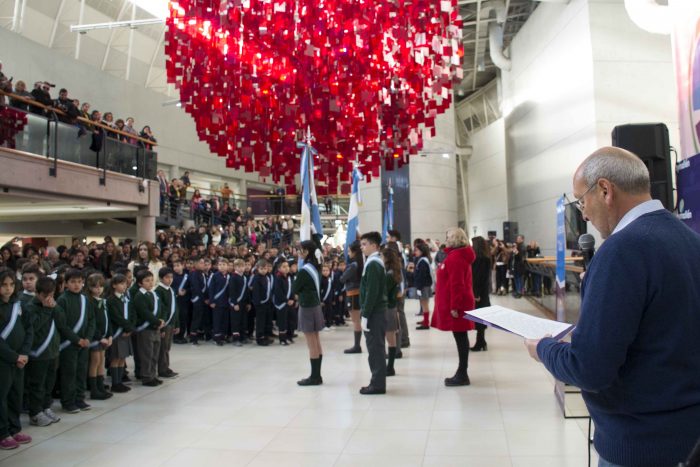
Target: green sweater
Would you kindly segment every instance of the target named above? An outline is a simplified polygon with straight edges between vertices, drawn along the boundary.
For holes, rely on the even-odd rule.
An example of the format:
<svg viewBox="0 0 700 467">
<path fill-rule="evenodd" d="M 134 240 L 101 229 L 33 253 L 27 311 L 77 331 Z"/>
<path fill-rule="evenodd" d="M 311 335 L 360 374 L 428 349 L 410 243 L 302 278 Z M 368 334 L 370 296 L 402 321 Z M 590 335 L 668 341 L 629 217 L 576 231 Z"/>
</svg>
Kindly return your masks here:
<svg viewBox="0 0 700 467">
<path fill-rule="evenodd" d="M 398 285 L 394 278 L 392 271 L 387 271 L 386 276 L 386 282 L 387 304 L 387 309 L 391 310 L 397 308 L 397 303 Z"/>
<path fill-rule="evenodd" d="M 135 328 L 135 321 L 131 303 L 130 301 L 127 307 L 127 317 L 124 319 L 124 303 L 121 298 L 114 295 L 107 298 L 107 308 L 110 320 L 110 324 L 114 334 L 115 334 L 121 329 L 119 334 L 133 332 Z M 126 296 L 121 297 L 126 300 Z"/>
<path fill-rule="evenodd" d="M 179 308 L 177 302 L 175 293 L 173 289 L 169 287 L 167 288 L 160 283 L 155 290 L 160 300 L 160 303 L 166 326 L 170 326 L 173 328 L 180 328 L 179 319 Z"/>
<path fill-rule="evenodd" d="M 6 339 L 0 339 L 0 361 L 8 365 L 16 365 L 19 355 L 28 355 L 31 349 L 31 345 L 33 340 L 33 331 L 31 319 L 31 314 L 21 310 L 20 314 Z M 11 301 L 7 303 L 0 302 L 0 333 L 3 332 L 11 321 L 13 307 L 15 302 Z"/>
<path fill-rule="evenodd" d="M 49 336 L 52 325 L 54 323 L 54 331 L 53 336 L 48 342 L 48 344 L 40 354 L 35 356 L 30 355 L 30 360 L 39 360 L 43 361 L 57 358 L 59 354 L 60 334 L 57 326 L 55 323 L 55 316 L 64 312 L 58 305 L 54 308 L 50 308 L 44 307 L 38 298 L 35 298 L 25 305 L 25 311 L 31 316 L 33 329 L 33 343 L 30 351 L 35 352 L 46 343 Z"/>
<path fill-rule="evenodd" d="M 360 286 L 360 297 L 361 313 L 363 317 L 368 317 L 375 313 L 385 313 L 387 308 L 387 280 L 384 266 L 381 259 L 375 260 L 378 256 L 377 252 L 368 258 L 365 264 Z"/>
<path fill-rule="evenodd" d="M 292 286 L 292 294 L 299 296 L 299 306 L 305 308 L 314 307 L 320 305 L 319 289 L 320 287 L 320 273 L 318 274 L 319 282 L 319 288 L 317 288 L 316 284 L 310 273 L 302 267 L 298 272 Z"/>
<path fill-rule="evenodd" d="M 94 335 L 91 338 L 91 342 L 99 341 L 104 338 L 108 338 L 112 336 L 112 329 L 111 329 L 109 316 L 105 301 L 101 299 L 96 299 L 92 297 L 89 297 L 89 301 L 95 317 Z"/>
<path fill-rule="evenodd" d="M 138 292 L 133 299 L 133 308 L 137 319 L 138 327 L 139 327 L 148 322 L 148 326 L 144 329 L 158 330 L 160 326 L 160 319 L 164 320 L 160 300 L 158 302 L 158 310 L 154 313 L 155 300 L 154 296 L 154 292 L 145 292 L 140 288 Z"/>
<path fill-rule="evenodd" d="M 95 331 L 95 320 L 94 311 L 90 305 L 88 297 L 78 293 L 76 294 L 67 290 L 58 298 L 57 303 L 64 313 L 56 314 L 56 323 L 63 341 L 66 340 L 77 346 L 80 339 L 91 339 Z M 81 296 L 86 300 L 86 315 L 81 327 L 75 333 L 73 329 L 80 319 L 81 311 Z"/>
</svg>

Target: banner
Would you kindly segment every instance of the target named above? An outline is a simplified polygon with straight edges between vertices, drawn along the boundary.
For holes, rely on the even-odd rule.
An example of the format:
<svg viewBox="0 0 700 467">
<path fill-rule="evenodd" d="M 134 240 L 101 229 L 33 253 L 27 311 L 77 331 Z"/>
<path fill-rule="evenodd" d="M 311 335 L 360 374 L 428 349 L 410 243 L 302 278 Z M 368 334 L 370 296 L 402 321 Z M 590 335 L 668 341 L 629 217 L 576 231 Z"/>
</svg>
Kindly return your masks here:
<svg viewBox="0 0 700 467">
<path fill-rule="evenodd" d="M 676 0 L 669 2 L 674 19 L 673 38 L 673 49 L 676 72 L 679 112 L 679 122 L 681 142 L 680 159 L 686 159 L 700 153 L 700 1 Z"/>
</svg>

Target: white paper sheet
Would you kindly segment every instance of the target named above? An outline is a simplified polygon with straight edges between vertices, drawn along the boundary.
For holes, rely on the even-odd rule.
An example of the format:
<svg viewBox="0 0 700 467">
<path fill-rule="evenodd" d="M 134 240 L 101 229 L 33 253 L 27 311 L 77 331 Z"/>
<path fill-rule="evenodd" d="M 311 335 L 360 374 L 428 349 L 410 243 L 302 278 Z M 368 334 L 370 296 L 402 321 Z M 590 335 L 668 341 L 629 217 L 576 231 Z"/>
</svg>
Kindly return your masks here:
<svg viewBox="0 0 700 467">
<path fill-rule="evenodd" d="M 489 323 L 526 338 L 531 339 L 540 339 L 547 335 L 555 336 L 559 338 L 563 337 L 575 327 L 570 324 L 536 317 L 520 312 L 500 306 L 492 306 L 467 312 L 467 315 L 470 315 L 487 324 Z"/>
</svg>

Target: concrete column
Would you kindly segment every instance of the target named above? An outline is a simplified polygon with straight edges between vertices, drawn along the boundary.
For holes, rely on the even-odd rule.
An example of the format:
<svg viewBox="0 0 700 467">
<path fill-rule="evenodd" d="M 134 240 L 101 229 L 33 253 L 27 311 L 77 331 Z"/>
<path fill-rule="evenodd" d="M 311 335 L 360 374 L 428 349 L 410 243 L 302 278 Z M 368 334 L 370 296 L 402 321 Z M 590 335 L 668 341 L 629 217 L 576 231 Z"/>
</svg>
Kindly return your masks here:
<svg viewBox="0 0 700 467">
<path fill-rule="evenodd" d="M 136 219 L 137 240 L 140 242 L 145 241 L 151 242 L 155 242 L 156 238 L 156 216 L 138 215 Z"/>
<path fill-rule="evenodd" d="M 180 167 L 178 165 L 174 165 L 170 167 L 169 173 L 169 177 L 171 180 L 175 178 L 179 179 L 181 175 L 180 171 Z"/>
<path fill-rule="evenodd" d="M 373 177 L 372 182 L 368 184 L 364 180 L 360 184 L 360 188 L 362 203 L 359 209 L 359 229 L 361 233 L 373 231 L 377 231 L 381 233 L 382 229 L 382 217 L 383 213 L 381 177 Z"/>
</svg>

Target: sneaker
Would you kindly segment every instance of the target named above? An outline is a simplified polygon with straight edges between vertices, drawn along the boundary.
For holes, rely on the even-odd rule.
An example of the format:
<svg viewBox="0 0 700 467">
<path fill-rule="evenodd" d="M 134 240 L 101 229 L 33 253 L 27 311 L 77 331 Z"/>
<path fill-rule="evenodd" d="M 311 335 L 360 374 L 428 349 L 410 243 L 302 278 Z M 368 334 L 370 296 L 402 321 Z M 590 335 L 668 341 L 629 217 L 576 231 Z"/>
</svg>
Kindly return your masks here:
<svg viewBox="0 0 700 467">
<path fill-rule="evenodd" d="M 30 425 L 36 426 L 43 427 L 47 426 L 53 423 L 52 419 L 51 419 L 42 412 L 39 412 L 37 415 L 29 417 Z"/>
<path fill-rule="evenodd" d="M 63 412 L 70 414 L 76 414 L 80 412 L 80 408 L 79 408 L 75 405 L 70 405 L 66 406 L 63 406 L 62 408 Z"/>
<path fill-rule="evenodd" d="M 43 412 L 47 417 L 51 419 L 53 423 L 57 423 L 62 419 L 56 415 L 51 408 L 47 408 Z"/>
<path fill-rule="evenodd" d="M 0 440 L 0 450 L 9 450 L 16 449 L 20 446 L 18 442 L 12 437 L 8 436 L 8 437 L 2 440 Z"/>
<path fill-rule="evenodd" d="M 83 400 L 79 400 L 75 402 L 75 406 L 79 408 L 82 411 L 87 411 L 91 409 L 91 406 L 84 401 Z"/>
<path fill-rule="evenodd" d="M 32 437 L 23 433 L 18 433 L 14 435 L 13 434 L 13 439 L 19 444 L 27 444 L 32 442 Z"/>
</svg>

